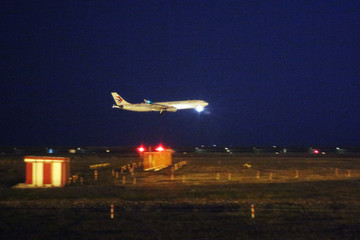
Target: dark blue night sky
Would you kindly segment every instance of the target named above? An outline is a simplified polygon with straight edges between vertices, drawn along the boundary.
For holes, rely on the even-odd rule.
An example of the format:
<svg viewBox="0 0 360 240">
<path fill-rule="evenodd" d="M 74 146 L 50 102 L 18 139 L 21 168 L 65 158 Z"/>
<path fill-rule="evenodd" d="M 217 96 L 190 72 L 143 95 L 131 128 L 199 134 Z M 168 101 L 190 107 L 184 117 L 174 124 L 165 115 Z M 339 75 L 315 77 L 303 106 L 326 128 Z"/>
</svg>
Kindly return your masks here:
<svg viewBox="0 0 360 240">
<path fill-rule="evenodd" d="M 360 146 L 360 1 L 210 1 L 128 1 L 4 1 L 0 2 L 1 36 L 1 146 L 108 145 L 115 146 L 119 145 L 156 144 L 161 141 L 166 145 L 181 145 L 192 146 L 202 144 L 245 146 L 259 145 L 306 146 Z M 142 102 L 144 98 L 159 101 L 199 99 L 209 102 L 209 106 L 200 114 L 192 110 L 184 110 L 159 116 L 159 113 L 139 113 L 112 109 L 111 91 L 116 91 L 130 103 Z"/>
</svg>

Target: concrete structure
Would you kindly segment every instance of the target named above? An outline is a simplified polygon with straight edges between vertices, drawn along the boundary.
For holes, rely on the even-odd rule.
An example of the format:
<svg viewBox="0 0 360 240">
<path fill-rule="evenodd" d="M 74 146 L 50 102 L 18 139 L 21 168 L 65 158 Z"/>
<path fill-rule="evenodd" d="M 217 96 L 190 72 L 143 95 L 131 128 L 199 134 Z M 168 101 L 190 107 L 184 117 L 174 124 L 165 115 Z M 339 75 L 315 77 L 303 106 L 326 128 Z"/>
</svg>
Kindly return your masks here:
<svg viewBox="0 0 360 240">
<path fill-rule="evenodd" d="M 66 184 L 68 179 L 70 175 L 70 170 L 69 166 L 70 160 L 69 158 L 61 157 L 37 156 L 27 156 L 23 159 L 26 164 L 26 185 L 29 187 L 62 187 Z"/>
</svg>

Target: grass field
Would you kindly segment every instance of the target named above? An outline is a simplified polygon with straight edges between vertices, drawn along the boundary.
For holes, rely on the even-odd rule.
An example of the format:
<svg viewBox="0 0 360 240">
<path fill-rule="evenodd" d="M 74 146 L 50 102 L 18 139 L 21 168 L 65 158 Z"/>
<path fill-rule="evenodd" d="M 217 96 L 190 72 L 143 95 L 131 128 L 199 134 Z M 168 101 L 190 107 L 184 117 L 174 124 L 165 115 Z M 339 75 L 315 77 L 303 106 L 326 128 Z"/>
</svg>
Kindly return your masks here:
<svg viewBox="0 0 360 240">
<path fill-rule="evenodd" d="M 49 189 L 18 189 L 10 187 L 25 180 L 25 167 L 22 156 L 1 156 L 0 161 L 0 239 L 240 239 L 360 239 L 360 180 L 360 158 L 343 156 L 272 156 L 210 154 L 205 155 L 175 155 L 173 163 L 188 162 L 173 173 L 175 179 L 171 179 L 171 167 L 155 172 L 145 172 L 136 167 L 133 177 L 128 171 L 120 172 L 122 166 L 139 161 L 138 156 L 94 155 L 71 155 L 71 174 L 83 177 L 83 185 L 78 181 L 63 188 Z M 90 164 L 109 163 L 105 168 L 98 168 L 98 180 L 94 181 L 94 169 L 89 169 Z M 115 205 L 115 219 L 110 219 L 110 204 Z M 255 205 L 255 219 L 251 218 L 250 205 Z M 118 178 L 113 175 L 113 171 L 118 172 Z M 251 168 L 243 167 L 246 162 Z"/>
</svg>

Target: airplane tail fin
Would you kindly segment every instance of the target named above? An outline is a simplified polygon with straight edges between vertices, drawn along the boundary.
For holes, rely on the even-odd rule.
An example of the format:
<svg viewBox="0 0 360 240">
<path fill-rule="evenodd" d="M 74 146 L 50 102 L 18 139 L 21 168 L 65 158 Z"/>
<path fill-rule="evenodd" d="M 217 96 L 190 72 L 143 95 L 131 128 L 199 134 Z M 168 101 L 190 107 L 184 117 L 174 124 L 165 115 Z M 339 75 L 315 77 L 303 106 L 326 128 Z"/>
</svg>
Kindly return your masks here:
<svg viewBox="0 0 360 240">
<path fill-rule="evenodd" d="M 115 92 L 111 92 L 112 95 L 114 99 L 117 106 L 131 104 L 126 101 L 120 96 Z"/>
</svg>

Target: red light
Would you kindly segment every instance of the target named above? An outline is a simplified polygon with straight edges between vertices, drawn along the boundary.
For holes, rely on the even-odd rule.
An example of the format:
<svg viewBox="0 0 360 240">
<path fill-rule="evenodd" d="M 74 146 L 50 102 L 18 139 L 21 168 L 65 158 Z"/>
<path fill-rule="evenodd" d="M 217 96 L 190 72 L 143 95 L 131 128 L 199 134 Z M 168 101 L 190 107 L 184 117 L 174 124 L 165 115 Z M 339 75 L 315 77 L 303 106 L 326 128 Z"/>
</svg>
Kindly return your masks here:
<svg viewBox="0 0 360 240">
<path fill-rule="evenodd" d="M 319 154 L 319 150 L 315 149 L 314 152 L 315 154 Z"/>
<path fill-rule="evenodd" d="M 163 145 L 159 145 L 156 149 L 156 151 L 160 151 L 159 152 L 166 150 L 161 146 Z"/>
<path fill-rule="evenodd" d="M 141 153 L 145 151 L 145 148 L 142 146 L 138 147 L 137 150 Z"/>
</svg>

